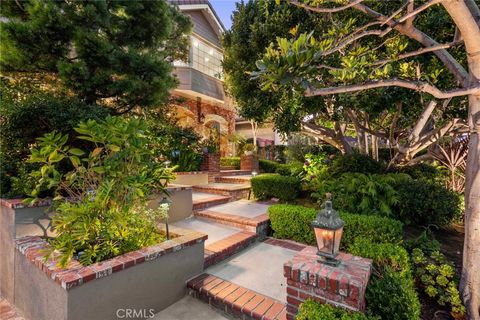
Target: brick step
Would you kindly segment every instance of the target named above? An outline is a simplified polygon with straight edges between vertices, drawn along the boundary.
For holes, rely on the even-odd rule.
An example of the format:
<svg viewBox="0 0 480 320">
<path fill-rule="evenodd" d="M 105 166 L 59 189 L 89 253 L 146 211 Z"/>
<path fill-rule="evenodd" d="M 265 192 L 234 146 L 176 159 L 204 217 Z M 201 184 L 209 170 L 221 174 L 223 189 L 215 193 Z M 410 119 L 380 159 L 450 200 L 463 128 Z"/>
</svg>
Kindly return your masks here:
<svg viewBox="0 0 480 320">
<path fill-rule="evenodd" d="M 5 320 L 25 320 L 17 311 L 13 305 L 12 305 L 5 299 L 0 298 L 0 319 Z"/>
<path fill-rule="evenodd" d="M 203 199 L 193 200 L 193 210 L 196 211 L 200 210 L 204 210 L 213 206 L 214 206 L 227 203 L 231 200 L 231 196 L 223 196 L 219 195 L 214 197 Z"/>
<path fill-rule="evenodd" d="M 263 237 L 267 235 L 269 226 L 269 219 L 267 214 L 260 215 L 253 218 L 246 217 L 232 214 L 227 214 L 214 211 L 216 208 L 210 208 L 210 210 L 206 210 L 196 211 L 193 213 L 195 217 L 214 222 L 226 225 L 231 226 L 254 233 Z"/>
<path fill-rule="evenodd" d="M 221 170 L 220 172 L 220 176 L 228 176 L 243 175 L 247 175 L 251 174 L 251 171 L 249 170 Z"/>
<path fill-rule="evenodd" d="M 208 193 L 231 197 L 231 200 L 237 200 L 241 199 L 248 198 L 251 188 L 249 184 L 215 183 L 208 183 L 210 184 L 198 185 L 193 186 L 193 191 L 196 192 Z"/>
<path fill-rule="evenodd" d="M 220 169 L 222 171 L 230 171 L 239 170 L 234 166 L 221 166 Z"/>
<path fill-rule="evenodd" d="M 282 320 L 286 319 L 286 307 L 284 303 L 243 287 L 209 274 L 205 273 L 187 282 L 190 295 L 207 303 L 238 319 L 275 320 Z"/>
<path fill-rule="evenodd" d="M 257 236 L 255 233 L 246 231 L 240 231 L 240 232 L 233 234 L 213 243 L 209 244 L 205 246 L 204 261 L 204 268 L 211 266 L 218 263 L 239 252 L 256 242 Z"/>
<path fill-rule="evenodd" d="M 215 178 L 215 182 L 220 183 L 240 184 L 246 184 L 250 185 L 251 175 L 243 176 L 238 175 L 236 176 L 219 176 Z"/>
</svg>

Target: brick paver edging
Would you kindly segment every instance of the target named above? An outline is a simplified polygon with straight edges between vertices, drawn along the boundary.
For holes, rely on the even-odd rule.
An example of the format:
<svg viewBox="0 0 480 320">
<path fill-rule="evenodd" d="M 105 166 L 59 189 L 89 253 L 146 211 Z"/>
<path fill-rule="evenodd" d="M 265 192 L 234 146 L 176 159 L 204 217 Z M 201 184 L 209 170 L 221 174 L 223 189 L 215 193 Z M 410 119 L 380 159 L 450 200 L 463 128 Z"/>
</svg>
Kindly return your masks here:
<svg viewBox="0 0 480 320">
<path fill-rule="evenodd" d="M 12 304 L 11 304 L 5 299 L 0 298 L 0 319 L 5 320 L 24 320 L 26 319 L 19 314 L 19 313 Z"/>
<path fill-rule="evenodd" d="M 217 197 L 213 197 L 204 199 L 194 200 L 193 203 L 193 210 L 203 210 L 209 207 L 213 206 L 227 203 L 230 201 L 231 197 L 227 196 L 222 196 L 218 195 Z"/>
<path fill-rule="evenodd" d="M 226 224 L 245 229 L 252 232 L 261 233 L 267 226 L 268 228 L 269 218 L 267 214 L 262 214 L 253 218 L 249 218 L 242 216 L 230 214 L 225 214 L 211 210 L 195 211 L 194 215 L 198 217 L 209 219 L 222 224 Z"/>
<path fill-rule="evenodd" d="M 229 236 L 221 240 L 215 242 L 206 246 L 204 256 L 205 259 L 204 264 L 204 268 L 206 268 L 221 261 L 222 261 L 240 251 L 256 241 L 256 234 L 251 232 L 242 231 Z"/>
<path fill-rule="evenodd" d="M 208 237 L 207 235 L 197 232 L 172 226 L 170 226 L 170 230 L 171 234 L 174 238 L 155 245 L 121 255 L 105 261 L 86 266 L 82 266 L 78 261 L 74 260 L 64 269 L 59 268 L 54 256 L 47 261 L 44 258 L 45 253 L 42 251 L 46 248 L 47 243 L 43 238 L 30 236 L 17 239 L 16 244 L 17 250 L 24 255 L 27 259 L 64 289 L 68 290 L 93 280 L 111 275 L 113 273 L 118 272 L 138 264 L 157 259 L 166 254 L 179 251 L 185 248 L 205 241 Z"/>
<path fill-rule="evenodd" d="M 204 301 L 222 310 L 228 314 L 246 319 L 267 320 L 281 320 L 286 319 L 286 308 L 284 303 L 230 282 L 209 274 L 203 274 L 187 282 L 187 285 L 191 295 Z"/>
<path fill-rule="evenodd" d="M 267 238 L 262 242 L 272 245 L 296 251 L 300 251 L 306 248 L 307 246 L 303 244 L 295 242 L 295 241 L 279 239 L 271 238 Z"/>
<path fill-rule="evenodd" d="M 49 206 L 52 204 L 52 200 L 50 198 L 40 199 L 34 203 L 32 204 L 24 204 L 23 201 L 25 199 L 8 199 L 0 198 L 0 205 L 6 207 L 13 209 L 20 209 L 24 208 L 41 207 Z"/>
</svg>

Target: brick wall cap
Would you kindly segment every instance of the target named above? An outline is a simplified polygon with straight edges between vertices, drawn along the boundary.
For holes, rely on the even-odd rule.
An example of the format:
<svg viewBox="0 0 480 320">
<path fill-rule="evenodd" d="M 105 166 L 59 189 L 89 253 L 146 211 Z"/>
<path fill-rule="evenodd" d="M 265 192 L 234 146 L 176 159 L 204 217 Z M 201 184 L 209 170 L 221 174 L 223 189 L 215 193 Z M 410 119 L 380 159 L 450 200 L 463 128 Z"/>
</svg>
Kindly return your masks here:
<svg viewBox="0 0 480 320">
<path fill-rule="evenodd" d="M 174 172 L 174 174 L 179 175 L 193 175 L 208 174 L 208 172 L 206 171 L 194 171 L 190 172 Z"/>
<path fill-rule="evenodd" d="M 36 207 L 46 207 L 51 205 L 52 203 L 52 199 L 50 198 L 41 199 L 36 202 L 32 204 L 28 204 L 28 205 L 23 203 L 24 198 L 16 199 L 12 199 L 0 198 L 0 204 L 1 206 L 13 209 L 31 208 Z"/>
<path fill-rule="evenodd" d="M 45 262 L 43 250 L 48 245 L 45 239 L 37 236 L 28 236 L 16 239 L 15 242 L 16 249 L 30 262 L 43 272 L 56 283 L 66 290 L 68 290 L 93 280 L 109 276 L 113 273 L 118 272 L 138 264 L 155 260 L 164 255 L 181 250 L 185 248 L 205 241 L 208 237 L 208 235 L 198 232 L 173 226 L 170 226 L 170 234 L 174 237 L 169 240 L 115 257 L 110 259 L 87 266 L 83 266 L 77 261 L 73 260 L 66 268 L 62 269 L 57 266 L 55 256 Z"/>
</svg>

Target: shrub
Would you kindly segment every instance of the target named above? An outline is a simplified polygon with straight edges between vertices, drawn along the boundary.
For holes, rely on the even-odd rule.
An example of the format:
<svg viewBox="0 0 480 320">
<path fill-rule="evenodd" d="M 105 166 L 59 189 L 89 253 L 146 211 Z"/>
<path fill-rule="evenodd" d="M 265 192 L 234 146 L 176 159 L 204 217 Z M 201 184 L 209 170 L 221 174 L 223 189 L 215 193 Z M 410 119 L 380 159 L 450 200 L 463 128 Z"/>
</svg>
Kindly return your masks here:
<svg viewBox="0 0 480 320">
<path fill-rule="evenodd" d="M 332 200 L 335 207 L 344 211 L 365 214 L 376 214 L 386 216 L 393 216 L 392 208 L 398 201 L 397 191 L 393 187 L 397 180 L 397 176 L 393 174 L 379 174 L 367 175 L 360 173 L 345 173 L 337 179 L 329 179 L 323 176 L 321 181 L 315 181 L 316 191 L 311 196 L 321 200 L 326 192 L 331 192 L 333 196 Z"/>
<path fill-rule="evenodd" d="M 252 190 L 256 198 L 263 200 L 271 199 L 273 197 L 277 198 L 283 201 L 287 201 L 294 200 L 298 196 L 301 187 L 299 178 L 287 176 L 283 176 L 276 174 L 263 174 L 258 176 L 251 179 Z"/>
<path fill-rule="evenodd" d="M 396 206 L 396 217 L 400 220 L 407 224 L 425 225 L 434 224 L 440 226 L 448 225 L 451 221 L 462 214 L 460 207 L 461 201 L 458 195 L 454 192 L 447 189 L 443 186 L 435 183 L 430 183 L 423 180 L 413 180 L 406 183 L 400 183 L 397 185 L 398 199 Z"/>
<path fill-rule="evenodd" d="M 466 310 L 462 303 L 458 289 L 458 282 L 455 276 L 455 270 L 453 264 L 446 259 L 444 255 L 437 250 L 428 257 L 421 249 L 417 248 L 413 250 L 412 259 L 415 269 L 415 276 L 420 286 L 429 297 L 435 299 L 439 305 L 449 307 L 454 318 L 464 318 Z"/>
<path fill-rule="evenodd" d="M 349 312 L 344 309 L 340 308 L 336 308 L 330 305 L 326 304 L 321 304 L 317 302 L 311 300 L 307 300 L 300 305 L 299 311 L 296 317 L 297 320 L 351 320 L 359 320 L 378 319 L 375 317 L 369 317 L 364 314 L 360 312 Z"/>
<path fill-rule="evenodd" d="M 288 239 L 307 244 L 315 245 L 315 238 L 313 232 L 310 227 L 310 223 L 316 218 L 317 213 L 316 209 L 295 205 L 278 204 L 271 206 L 268 210 L 272 228 L 275 237 Z M 402 223 L 388 218 L 375 216 L 341 213 L 340 216 L 345 221 L 344 234 L 342 240 L 342 248 L 347 248 L 353 243 L 357 237 L 364 237 L 375 243 L 392 242 L 399 242 L 403 236 Z"/>
<path fill-rule="evenodd" d="M 240 157 L 222 157 L 220 160 L 220 165 L 223 167 L 233 167 L 238 170 L 239 168 L 240 170 Z"/>
<path fill-rule="evenodd" d="M 416 320 L 420 318 L 420 303 L 415 288 L 408 254 L 405 249 L 396 244 L 386 243 L 372 243 L 369 239 L 361 238 L 357 238 L 353 244 L 349 248 L 349 252 L 356 255 L 372 259 L 374 271 L 366 292 L 367 309 L 369 313 L 379 316 L 383 319 Z"/>
<path fill-rule="evenodd" d="M 166 185 L 171 177 L 170 172 L 161 162 L 157 161 L 155 152 L 150 148 L 151 141 L 144 133 L 146 129 L 140 118 L 127 120 L 119 117 L 108 117 L 103 122 L 91 120 L 79 124 L 75 129 L 79 135 L 77 139 L 94 142 L 92 148 L 84 150 L 67 145 L 68 136 L 53 132 L 39 139 L 38 148 L 32 149 L 29 162 L 41 164 L 40 169 L 31 173 L 37 183 L 31 194 L 31 201 L 35 201 L 41 190 L 54 188 L 56 196 L 54 200 L 55 213 L 52 219 L 52 227 L 57 236 L 50 241 L 50 248 L 47 253 L 47 257 L 54 252 L 59 252 L 59 265 L 64 268 L 75 255 L 84 266 L 159 242 L 163 237 L 157 229 L 158 219 L 163 218 L 168 209 L 161 206 L 156 210 L 148 209 L 147 204 L 151 191 L 165 192 Z M 72 170 L 63 174 L 57 170 L 64 161 L 70 163 Z"/>
<path fill-rule="evenodd" d="M 28 158 L 30 145 L 35 144 L 36 138 L 54 130 L 66 134 L 74 134 L 73 128 L 80 122 L 89 119 L 102 120 L 110 113 L 107 109 L 99 106 L 89 105 L 75 98 L 47 93 L 34 92 L 29 94 L 25 100 L 17 100 L 9 98 L 2 98 L 0 105 L 0 112 L 2 120 L 0 134 L 1 155 L 0 160 L 0 179 L 1 183 L 0 190 L 2 195 L 12 197 L 25 195 L 25 191 L 21 184 L 16 184 L 16 188 L 12 190 L 12 177 L 18 177 L 24 170 L 36 167 L 29 164 L 26 169 L 23 163 Z M 84 141 L 70 141 L 78 147 L 86 146 Z M 65 169 L 60 169 L 63 173 Z"/>
<path fill-rule="evenodd" d="M 330 168 L 331 174 L 335 176 L 339 176 L 344 173 L 350 172 L 355 173 L 372 174 L 379 173 L 383 173 L 385 170 L 385 165 L 381 162 L 377 161 L 366 155 L 355 153 L 353 154 L 348 154 L 339 156 L 334 159 Z"/>
<path fill-rule="evenodd" d="M 275 172 L 283 176 L 301 176 L 303 172 L 303 164 L 298 162 L 291 162 L 293 163 L 283 164 L 279 164 Z"/>
<path fill-rule="evenodd" d="M 414 179 L 421 179 L 430 181 L 434 181 L 443 177 L 444 174 L 436 167 L 432 165 L 424 163 L 420 163 L 414 165 L 406 166 L 395 168 L 395 172 L 404 173 L 410 175 Z"/>
<path fill-rule="evenodd" d="M 260 171 L 264 173 L 275 173 L 279 165 L 279 163 L 274 161 L 262 159 L 260 159 L 259 162 Z"/>
</svg>

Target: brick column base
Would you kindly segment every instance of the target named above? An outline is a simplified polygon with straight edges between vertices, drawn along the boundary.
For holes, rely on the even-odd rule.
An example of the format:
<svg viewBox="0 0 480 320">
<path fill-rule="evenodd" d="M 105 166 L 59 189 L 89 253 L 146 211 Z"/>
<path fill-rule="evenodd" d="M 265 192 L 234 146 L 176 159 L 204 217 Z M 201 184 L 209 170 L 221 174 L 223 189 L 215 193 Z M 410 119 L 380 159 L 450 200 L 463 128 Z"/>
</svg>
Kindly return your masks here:
<svg viewBox="0 0 480 320">
<path fill-rule="evenodd" d="M 205 171 L 208 172 L 208 182 L 211 183 L 215 182 L 215 178 L 220 175 L 220 154 L 216 153 L 218 154 L 204 154 L 203 157 L 201 165 L 201 171 Z"/>
<path fill-rule="evenodd" d="M 259 172 L 259 163 L 258 156 L 254 155 L 245 155 L 245 154 L 241 156 L 240 165 L 240 170 L 244 170 L 252 172 L 254 171 Z"/>
<path fill-rule="evenodd" d="M 284 275 L 287 280 L 287 319 L 294 319 L 301 303 L 308 299 L 312 299 L 321 303 L 327 303 L 337 307 L 341 307 L 351 311 L 364 311 L 365 307 L 365 292 L 371 272 L 372 264 L 371 260 L 341 252 L 337 257 L 342 263 L 336 267 L 326 265 L 318 262 L 317 249 L 314 247 L 307 247 L 301 251 L 291 260 L 284 264 Z"/>
</svg>

